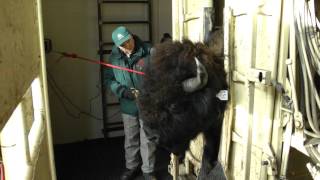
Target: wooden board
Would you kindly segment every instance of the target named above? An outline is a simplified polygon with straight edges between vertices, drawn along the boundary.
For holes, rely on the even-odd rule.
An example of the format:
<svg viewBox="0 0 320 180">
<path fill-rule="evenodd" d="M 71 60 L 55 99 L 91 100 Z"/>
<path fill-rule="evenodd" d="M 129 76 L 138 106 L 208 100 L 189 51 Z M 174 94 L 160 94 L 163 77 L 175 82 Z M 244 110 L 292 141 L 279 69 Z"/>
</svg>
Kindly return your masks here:
<svg viewBox="0 0 320 180">
<path fill-rule="evenodd" d="M 38 32 L 38 26 L 36 10 L 36 1 L 32 0 L 17 0 L 13 1 L 9 0 L 0 0 L 0 79 L 0 129 L 2 129 L 4 125 L 23 96 L 33 80 L 39 72 L 40 60 L 40 50 Z"/>
</svg>

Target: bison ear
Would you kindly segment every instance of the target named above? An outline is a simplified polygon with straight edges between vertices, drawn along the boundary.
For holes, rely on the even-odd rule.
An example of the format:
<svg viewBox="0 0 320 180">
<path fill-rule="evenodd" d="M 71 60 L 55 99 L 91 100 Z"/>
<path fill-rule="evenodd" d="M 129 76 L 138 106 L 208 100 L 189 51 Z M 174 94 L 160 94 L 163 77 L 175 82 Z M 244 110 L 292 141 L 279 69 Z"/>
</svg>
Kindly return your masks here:
<svg viewBox="0 0 320 180">
<path fill-rule="evenodd" d="M 216 29 L 215 29 L 211 32 L 210 33 L 208 37 L 205 41 L 206 41 L 206 45 L 210 47 L 209 48 L 212 52 L 215 57 L 223 57 L 224 55 L 224 37 L 223 30 L 222 28 L 218 28 Z"/>
<path fill-rule="evenodd" d="M 183 90 L 188 93 L 189 93 L 193 92 L 202 88 L 207 84 L 208 78 L 208 74 L 205 68 L 201 62 L 199 61 L 197 57 L 194 58 L 196 62 L 197 73 L 196 77 L 189 78 L 183 81 L 182 84 Z"/>
</svg>

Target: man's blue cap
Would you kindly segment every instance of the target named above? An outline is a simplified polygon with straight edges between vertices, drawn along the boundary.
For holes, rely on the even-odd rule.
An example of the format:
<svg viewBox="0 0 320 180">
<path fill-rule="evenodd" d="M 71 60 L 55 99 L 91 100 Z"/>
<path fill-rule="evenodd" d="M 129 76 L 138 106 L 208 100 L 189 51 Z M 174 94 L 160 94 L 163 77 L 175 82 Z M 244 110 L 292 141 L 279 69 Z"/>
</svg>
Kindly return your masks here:
<svg viewBox="0 0 320 180">
<path fill-rule="evenodd" d="M 131 37 L 131 35 L 127 28 L 124 27 L 124 26 L 120 26 L 116 28 L 112 33 L 112 39 L 116 46 L 120 46 L 121 45 L 126 41 L 128 41 Z"/>
</svg>

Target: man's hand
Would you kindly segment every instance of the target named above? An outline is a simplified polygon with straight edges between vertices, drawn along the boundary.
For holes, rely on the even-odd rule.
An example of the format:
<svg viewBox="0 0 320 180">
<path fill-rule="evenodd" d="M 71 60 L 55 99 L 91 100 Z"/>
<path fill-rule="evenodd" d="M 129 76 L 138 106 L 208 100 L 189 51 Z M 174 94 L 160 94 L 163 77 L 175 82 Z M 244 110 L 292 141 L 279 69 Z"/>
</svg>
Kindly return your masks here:
<svg viewBox="0 0 320 180">
<path fill-rule="evenodd" d="M 134 100 L 138 97 L 139 91 L 134 88 L 129 88 L 131 89 L 125 89 L 122 96 L 127 99 Z"/>
</svg>

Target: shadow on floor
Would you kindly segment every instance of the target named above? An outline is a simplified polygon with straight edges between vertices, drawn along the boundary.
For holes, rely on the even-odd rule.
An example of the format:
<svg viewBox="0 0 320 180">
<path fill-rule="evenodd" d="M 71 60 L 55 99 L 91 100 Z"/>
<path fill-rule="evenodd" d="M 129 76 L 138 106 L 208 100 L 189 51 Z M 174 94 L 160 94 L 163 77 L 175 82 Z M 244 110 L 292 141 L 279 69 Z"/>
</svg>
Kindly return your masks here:
<svg viewBox="0 0 320 180">
<path fill-rule="evenodd" d="M 57 177 L 58 180 L 118 180 L 125 167 L 124 151 L 123 147 L 124 137 L 118 137 L 116 138 L 110 138 L 106 140 L 102 139 L 86 141 L 75 143 L 66 144 L 60 145 L 55 145 L 55 158 Z M 170 153 L 164 150 L 159 148 L 156 154 L 157 159 L 156 168 L 156 173 L 159 180 L 172 180 L 172 177 L 168 174 L 167 169 L 170 159 Z M 135 180 L 143 180 L 142 175 Z"/>
</svg>

